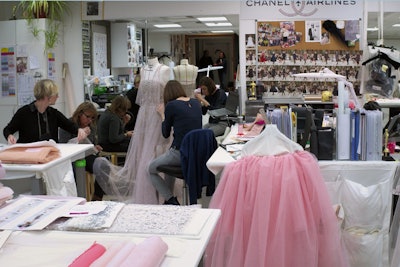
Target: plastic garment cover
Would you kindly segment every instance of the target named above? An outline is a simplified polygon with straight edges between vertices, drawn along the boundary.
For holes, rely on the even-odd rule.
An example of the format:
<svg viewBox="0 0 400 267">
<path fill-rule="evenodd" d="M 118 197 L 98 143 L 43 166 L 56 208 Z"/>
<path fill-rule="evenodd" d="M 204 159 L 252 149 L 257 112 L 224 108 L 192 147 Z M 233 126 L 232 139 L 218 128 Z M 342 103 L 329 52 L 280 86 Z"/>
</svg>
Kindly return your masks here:
<svg viewBox="0 0 400 267">
<path fill-rule="evenodd" d="M 394 85 L 394 78 L 390 75 L 391 66 L 386 60 L 382 59 L 378 59 L 373 62 L 370 66 L 369 74 L 369 78 L 365 86 L 365 90 L 370 93 L 375 93 L 381 95 L 385 97 L 391 97 L 393 93 Z"/>
</svg>

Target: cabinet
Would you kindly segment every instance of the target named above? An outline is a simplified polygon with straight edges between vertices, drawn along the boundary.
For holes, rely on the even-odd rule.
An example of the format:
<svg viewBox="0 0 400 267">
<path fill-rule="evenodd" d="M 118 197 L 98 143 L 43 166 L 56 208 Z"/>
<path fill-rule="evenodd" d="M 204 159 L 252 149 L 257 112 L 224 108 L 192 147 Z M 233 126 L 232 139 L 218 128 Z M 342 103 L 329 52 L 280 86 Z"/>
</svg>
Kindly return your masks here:
<svg viewBox="0 0 400 267">
<path fill-rule="evenodd" d="M 33 93 L 33 87 L 37 80 L 47 78 L 54 80 L 59 87 L 59 98 L 55 106 L 59 110 L 64 113 L 65 111 L 65 94 L 63 89 L 62 74 L 62 66 L 64 59 L 63 39 L 60 41 L 55 48 L 45 51 L 45 39 L 43 31 L 48 28 L 48 19 L 38 19 L 35 25 L 39 30 L 38 36 L 34 37 L 31 32 L 26 20 L 20 20 L 0 21 L 0 43 L 2 67 L 0 71 L 0 83 L 2 95 L 0 98 L 0 123 L 1 127 L 5 126 L 19 107 L 34 100 Z M 6 142 L 1 134 L 0 139 L 1 144 Z M 58 36 L 64 36 L 61 31 Z M 62 31 L 62 27 L 58 28 Z"/>
<path fill-rule="evenodd" d="M 142 34 L 141 29 L 136 28 L 135 24 L 123 23 L 111 23 L 111 67 L 114 68 L 139 67 L 142 65 L 143 61 Z"/>
</svg>

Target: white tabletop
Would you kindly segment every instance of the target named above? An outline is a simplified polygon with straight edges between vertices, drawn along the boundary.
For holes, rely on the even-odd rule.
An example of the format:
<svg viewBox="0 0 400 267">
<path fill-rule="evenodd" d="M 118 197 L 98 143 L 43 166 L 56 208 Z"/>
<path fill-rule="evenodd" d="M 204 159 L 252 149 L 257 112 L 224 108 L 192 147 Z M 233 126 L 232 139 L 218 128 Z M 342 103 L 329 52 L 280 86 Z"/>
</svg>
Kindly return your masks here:
<svg viewBox="0 0 400 267">
<path fill-rule="evenodd" d="M 138 243 L 150 236 L 155 236 L 150 234 L 132 233 L 101 233 L 58 231 L 17 231 L 12 233 L 0 251 L 0 266 L 43 266 L 62 267 L 66 266 L 93 244 L 95 241 L 106 246 L 118 241 L 127 240 Z M 197 227 L 200 234 L 195 236 L 179 235 L 159 235 L 168 245 L 168 250 L 165 258 L 161 266 L 180 267 L 197 267 L 201 259 L 211 235 L 220 216 L 220 210 L 212 209 L 201 209 L 202 214 L 208 218 L 203 225 L 193 224 L 193 227 Z M 2 236 L 7 234 L 7 231 L 0 232 L 0 241 Z M 193 207 L 186 207 L 189 209 Z"/>
</svg>

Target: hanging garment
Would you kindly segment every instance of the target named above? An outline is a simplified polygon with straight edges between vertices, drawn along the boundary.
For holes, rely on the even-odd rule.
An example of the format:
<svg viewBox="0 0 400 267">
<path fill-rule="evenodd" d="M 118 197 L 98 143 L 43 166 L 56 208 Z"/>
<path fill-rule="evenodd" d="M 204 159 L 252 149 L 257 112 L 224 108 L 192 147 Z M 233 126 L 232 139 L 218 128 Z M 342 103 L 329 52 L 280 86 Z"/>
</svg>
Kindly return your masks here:
<svg viewBox="0 0 400 267">
<path fill-rule="evenodd" d="M 348 266 L 348 261 L 340 240 L 339 227 L 329 196 L 316 159 L 311 153 L 304 151 L 300 145 L 287 138 L 273 125 L 268 125 L 263 133 L 246 144 L 244 148 L 245 154 L 241 159 L 226 166 L 223 173 L 219 184 L 208 207 L 222 210 L 222 215 L 206 249 L 205 260 L 205 266 L 238 266 L 291 267 L 295 266 L 320 267 L 337 267 Z"/>
</svg>

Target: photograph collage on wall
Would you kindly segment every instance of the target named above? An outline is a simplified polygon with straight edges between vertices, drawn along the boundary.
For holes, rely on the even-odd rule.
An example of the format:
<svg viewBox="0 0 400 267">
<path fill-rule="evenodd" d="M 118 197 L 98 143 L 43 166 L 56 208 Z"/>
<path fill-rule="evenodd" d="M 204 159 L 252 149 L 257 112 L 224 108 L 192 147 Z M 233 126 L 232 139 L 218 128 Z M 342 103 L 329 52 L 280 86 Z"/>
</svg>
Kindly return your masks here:
<svg viewBox="0 0 400 267">
<path fill-rule="evenodd" d="M 128 39 L 127 43 L 128 59 L 128 65 L 132 67 L 137 67 L 142 65 L 143 61 L 142 40 L 142 34 L 140 29 L 136 29 L 135 24 L 134 26 L 133 24 L 128 26 Z"/>
<path fill-rule="evenodd" d="M 255 81 L 264 92 L 275 92 L 285 94 L 297 93 L 308 94 L 319 94 L 325 90 L 336 91 L 337 83 L 336 79 L 318 78 L 303 78 L 291 76 L 292 74 L 321 72 L 325 67 L 337 74 L 345 76 L 348 81 L 353 83 L 355 90 L 359 91 L 359 75 L 362 57 L 362 51 L 358 49 L 358 31 L 359 22 L 343 22 L 342 30 L 344 38 L 353 41 L 352 45 L 344 45 L 341 39 L 334 36 L 324 28 L 321 21 L 293 21 L 289 22 L 257 22 L 256 34 L 245 34 L 246 60 L 246 80 L 249 84 Z"/>
</svg>

